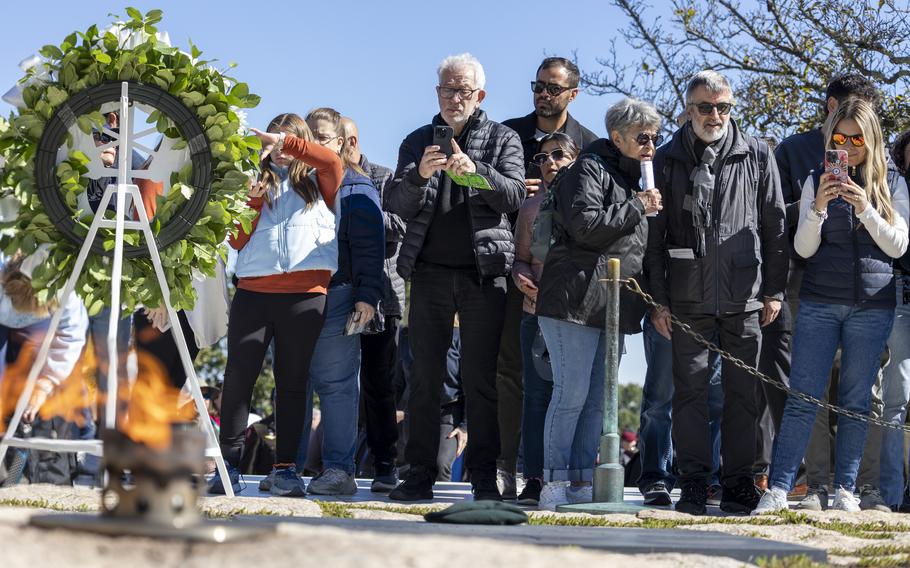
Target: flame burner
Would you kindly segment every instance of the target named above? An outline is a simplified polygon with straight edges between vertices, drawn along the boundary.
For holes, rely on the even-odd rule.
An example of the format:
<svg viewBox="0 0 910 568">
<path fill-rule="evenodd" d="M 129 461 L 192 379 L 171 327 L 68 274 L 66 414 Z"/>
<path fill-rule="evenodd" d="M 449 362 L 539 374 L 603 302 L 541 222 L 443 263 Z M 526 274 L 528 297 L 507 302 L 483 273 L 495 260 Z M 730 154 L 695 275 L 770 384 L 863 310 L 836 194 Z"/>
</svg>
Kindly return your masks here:
<svg viewBox="0 0 910 568">
<path fill-rule="evenodd" d="M 44 515 L 31 517 L 30 524 L 38 527 L 64 529 L 92 532 L 113 536 L 135 536 L 217 543 L 249 538 L 273 532 L 275 527 L 232 521 L 212 521 L 201 518 L 196 503 L 204 485 L 203 476 L 205 469 L 205 437 L 201 431 L 174 426 L 170 443 L 166 449 L 160 450 L 135 442 L 117 430 L 106 430 L 101 434 L 104 443 L 103 468 L 107 475 L 107 483 L 103 490 L 100 516 L 84 514 Z"/>
</svg>

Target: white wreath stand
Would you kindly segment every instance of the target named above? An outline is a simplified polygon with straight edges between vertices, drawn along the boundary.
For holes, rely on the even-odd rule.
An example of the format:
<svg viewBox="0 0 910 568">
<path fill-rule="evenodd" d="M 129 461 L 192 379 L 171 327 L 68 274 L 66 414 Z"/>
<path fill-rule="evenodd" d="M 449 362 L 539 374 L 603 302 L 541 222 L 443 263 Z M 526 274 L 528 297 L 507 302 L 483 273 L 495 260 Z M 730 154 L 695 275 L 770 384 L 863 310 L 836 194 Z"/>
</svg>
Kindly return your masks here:
<svg viewBox="0 0 910 568">
<path fill-rule="evenodd" d="M 131 116 L 128 95 L 128 84 L 123 81 L 120 102 L 120 122 L 118 183 L 107 186 L 63 293 L 65 299 L 73 292 L 99 228 L 115 228 L 115 237 L 111 289 L 111 307 L 107 345 L 109 355 L 105 420 L 105 427 L 113 430 L 116 426 L 118 378 L 118 356 L 117 333 L 120 322 L 120 301 L 124 238 L 125 229 L 141 231 L 145 237 L 167 311 L 172 333 L 187 377 L 187 382 L 207 439 L 205 456 L 214 458 L 227 496 L 233 497 L 234 493 L 213 427 L 208 414 L 194 367 L 178 317 L 170 301 L 170 293 L 163 270 L 160 257 L 138 187 L 125 182 L 131 180 L 129 170 L 133 146 Z M 65 440 L 42 438 L 20 438 L 15 436 L 39 375 L 47 359 L 49 349 L 59 325 L 63 310 L 59 308 L 54 314 L 15 410 L 13 417 L 0 444 L 0 464 L 9 447 L 61 452 L 84 452 L 100 456 L 104 447 L 101 440 Z M 140 221 L 126 221 L 126 195 L 131 196 Z M 104 220 L 104 214 L 114 194 L 116 197 L 116 220 Z"/>
</svg>

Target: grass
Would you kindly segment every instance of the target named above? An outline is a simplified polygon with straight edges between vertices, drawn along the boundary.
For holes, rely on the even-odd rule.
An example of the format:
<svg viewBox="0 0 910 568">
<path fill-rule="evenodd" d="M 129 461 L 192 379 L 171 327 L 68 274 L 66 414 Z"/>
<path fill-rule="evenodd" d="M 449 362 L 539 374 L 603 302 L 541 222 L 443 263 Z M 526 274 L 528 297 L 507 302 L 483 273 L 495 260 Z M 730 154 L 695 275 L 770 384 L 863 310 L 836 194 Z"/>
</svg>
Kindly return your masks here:
<svg viewBox="0 0 910 568">
<path fill-rule="evenodd" d="M 353 516 L 349 509 L 354 508 L 344 503 L 318 500 L 319 501 L 315 501 L 321 510 L 324 517 L 345 518 L 353 518 Z"/>
<path fill-rule="evenodd" d="M 42 498 L 30 498 L 24 499 L 10 498 L 8 499 L 0 499 L 0 506 L 32 508 L 36 508 L 52 510 L 64 512 L 96 512 L 98 508 L 87 504 L 71 505 L 63 505 L 59 503 L 50 502 Z"/>
<path fill-rule="evenodd" d="M 756 560 L 756 564 L 761 568 L 820 568 L 828 565 L 814 562 L 809 557 L 802 555 L 796 555 L 798 556 L 778 557 L 775 556 L 770 558 L 763 557 Z"/>
</svg>

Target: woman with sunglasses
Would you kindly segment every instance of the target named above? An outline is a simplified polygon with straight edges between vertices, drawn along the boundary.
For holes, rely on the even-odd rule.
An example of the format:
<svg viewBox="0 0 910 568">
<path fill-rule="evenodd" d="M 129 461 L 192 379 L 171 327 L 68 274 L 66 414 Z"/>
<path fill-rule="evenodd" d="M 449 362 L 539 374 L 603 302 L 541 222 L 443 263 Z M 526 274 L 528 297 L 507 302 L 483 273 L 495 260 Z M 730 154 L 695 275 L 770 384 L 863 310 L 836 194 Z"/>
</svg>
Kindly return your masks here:
<svg viewBox="0 0 910 568">
<path fill-rule="evenodd" d="M 790 387 L 795 391 L 822 398 L 837 348 L 842 348 L 838 403 L 843 408 L 867 416 L 870 411 L 872 386 L 876 378 L 880 359 L 893 324 L 895 309 L 895 287 L 891 262 L 905 253 L 908 243 L 908 198 L 906 182 L 895 176 L 888 180 L 885 148 L 878 118 L 868 102 L 850 98 L 828 117 L 823 128 L 827 149 L 847 150 L 849 175 L 844 179 L 830 172 L 815 172 L 804 184 L 800 206 L 800 217 L 794 244 L 796 252 L 808 261 L 800 293 L 800 311 L 794 329 Z M 792 396 L 788 397 L 779 433 L 775 439 L 769 486 L 753 514 L 788 509 L 786 494 L 792 487 L 818 409 L 815 405 Z M 859 512 L 859 502 L 853 493 L 867 432 L 867 422 L 840 415 L 837 433 L 833 509 Z"/>
<path fill-rule="evenodd" d="M 534 257 L 531 251 L 532 230 L 539 208 L 558 172 L 576 159 L 580 150 L 568 134 L 556 132 L 543 137 L 539 143 L 538 152 L 532 156 L 531 162 L 541 170 L 542 190 L 525 201 L 519 211 L 515 231 L 516 252 L 512 275 L 517 288 L 524 296 L 523 313 L 520 325 L 520 342 L 522 358 L 523 388 L 524 396 L 521 428 L 525 486 L 518 498 L 518 504 L 537 506 L 543 484 L 543 428 L 552 390 L 552 374 L 546 369 L 547 363 L 542 359 L 540 349 L 543 343 L 535 313 L 539 281 L 543 268 L 544 259 Z M 537 356 L 532 352 L 534 345 L 538 346 Z"/>
<path fill-rule="evenodd" d="M 538 504 L 540 509 L 553 510 L 560 504 L 591 502 L 593 473 L 602 424 L 603 406 L 605 335 L 605 291 L 600 280 L 606 277 L 607 258 L 620 258 L 623 278 L 638 275 L 641 271 L 647 238 L 646 214 L 661 210 L 660 193 L 655 189 L 639 189 L 640 161 L 651 160 L 659 141 L 660 118 L 652 105 L 626 98 L 607 110 L 606 125 L 610 138 L 596 141 L 566 171 L 556 187 L 553 232 L 555 241 L 546 257 L 540 281 L 537 303 L 538 321 L 549 351 L 553 377 L 553 388 L 544 425 L 544 485 Z M 631 294 L 623 293 L 620 333 L 638 333 L 644 309 Z"/>
</svg>

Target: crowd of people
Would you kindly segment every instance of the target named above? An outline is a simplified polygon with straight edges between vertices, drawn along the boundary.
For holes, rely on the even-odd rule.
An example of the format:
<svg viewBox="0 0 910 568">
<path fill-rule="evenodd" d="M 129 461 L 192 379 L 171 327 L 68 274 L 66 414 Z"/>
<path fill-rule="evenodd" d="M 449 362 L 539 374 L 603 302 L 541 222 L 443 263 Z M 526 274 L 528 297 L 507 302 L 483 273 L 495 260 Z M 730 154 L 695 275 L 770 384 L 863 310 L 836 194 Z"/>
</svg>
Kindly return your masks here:
<svg viewBox="0 0 910 568">
<path fill-rule="evenodd" d="M 509 500 L 553 511 L 559 504 L 590 502 L 604 409 L 606 260 L 620 258 L 622 278 L 635 278 L 661 307 L 654 310 L 628 289 L 622 292 L 619 319 L 621 343 L 642 332 L 647 366 L 638 439 L 641 472 L 637 484 L 647 505 L 672 506 L 671 490 L 680 487 L 676 510 L 701 516 L 711 504 L 729 513 L 752 514 L 787 509 L 789 496 L 808 509 L 836 508 L 898 510 L 907 486 L 903 431 L 870 426 L 856 414 L 904 424 L 910 392 L 910 258 L 908 247 L 910 132 L 898 135 L 890 150 L 878 119 L 879 94 L 871 81 L 854 73 L 836 77 L 827 85 L 821 127 L 775 142 L 744 131 L 737 121 L 733 88 L 725 76 L 709 69 L 692 75 L 685 89 L 685 109 L 665 144 L 661 115 L 650 102 L 624 98 L 605 112 L 606 138 L 599 138 L 568 114 L 579 89 L 579 69 L 565 57 L 544 58 L 532 83 L 533 112 L 498 123 L 483 111 L 485 72 L 477 58 L 463 53 L 443 59 L 437 71 L 438 114 L 403 139 L 395 171 L 370 162 L 361 152 L 356 123 L 330 107 L 276 116 L 262 132 L 261 172 L 250 184 L 249 205 L 257 214 L 249 232 L 239 227 L 229 243 L 237 251 L 236 288 L 225 324 L 228 351 L 219 411 L 220 443 L 229 476 L 211 479 L 210 493 L 240 490 L 240 468 L 254 388 L 269 351 L 275 379 L 274 464 L 259 489 L 281 496 L 355 494 L 359 423 L 373 462 L 371 489 L 398 501 L 432 500 L 435 481 L 451 476 L 451 461 L 461 450 L 475 500 Z M 717 357 L 675 320 L 791 390 L 834 402 L 855 415 L 833 416 Z M 60 367 L 43 374 L 25 417 L 29 421 L 68 373 L 61 361 L 73 353 L 72 340 L 52 360 Z M 319 399 L 321 465 L 307 485 L 302 477 L 310 444 L 314 393 Z M 37 310 L 20 302 L 0 305 L 0 323 L 12 330 L 34 324 L 6 315 Z M 36 260 L 13 258 L 4 269 L 5 296 L 16 295 L 11 274 L 26 275 Z M 183 313 L 180 324 L 199 347 L 211 343 L 212 329 L 205 332 Z M 135 317 L 163 334 L 161 308 L 152 308 Z M 394 385 L 406 353 L 406 406 Z M 846 150 L 846 171 L 833 169 L 826 153 Z M 175 350 L 158 347 L 158 356 L 174 361 Z M 399 452 L 400 422 L 405 424 L 406 444 Z"/>
</svg>

